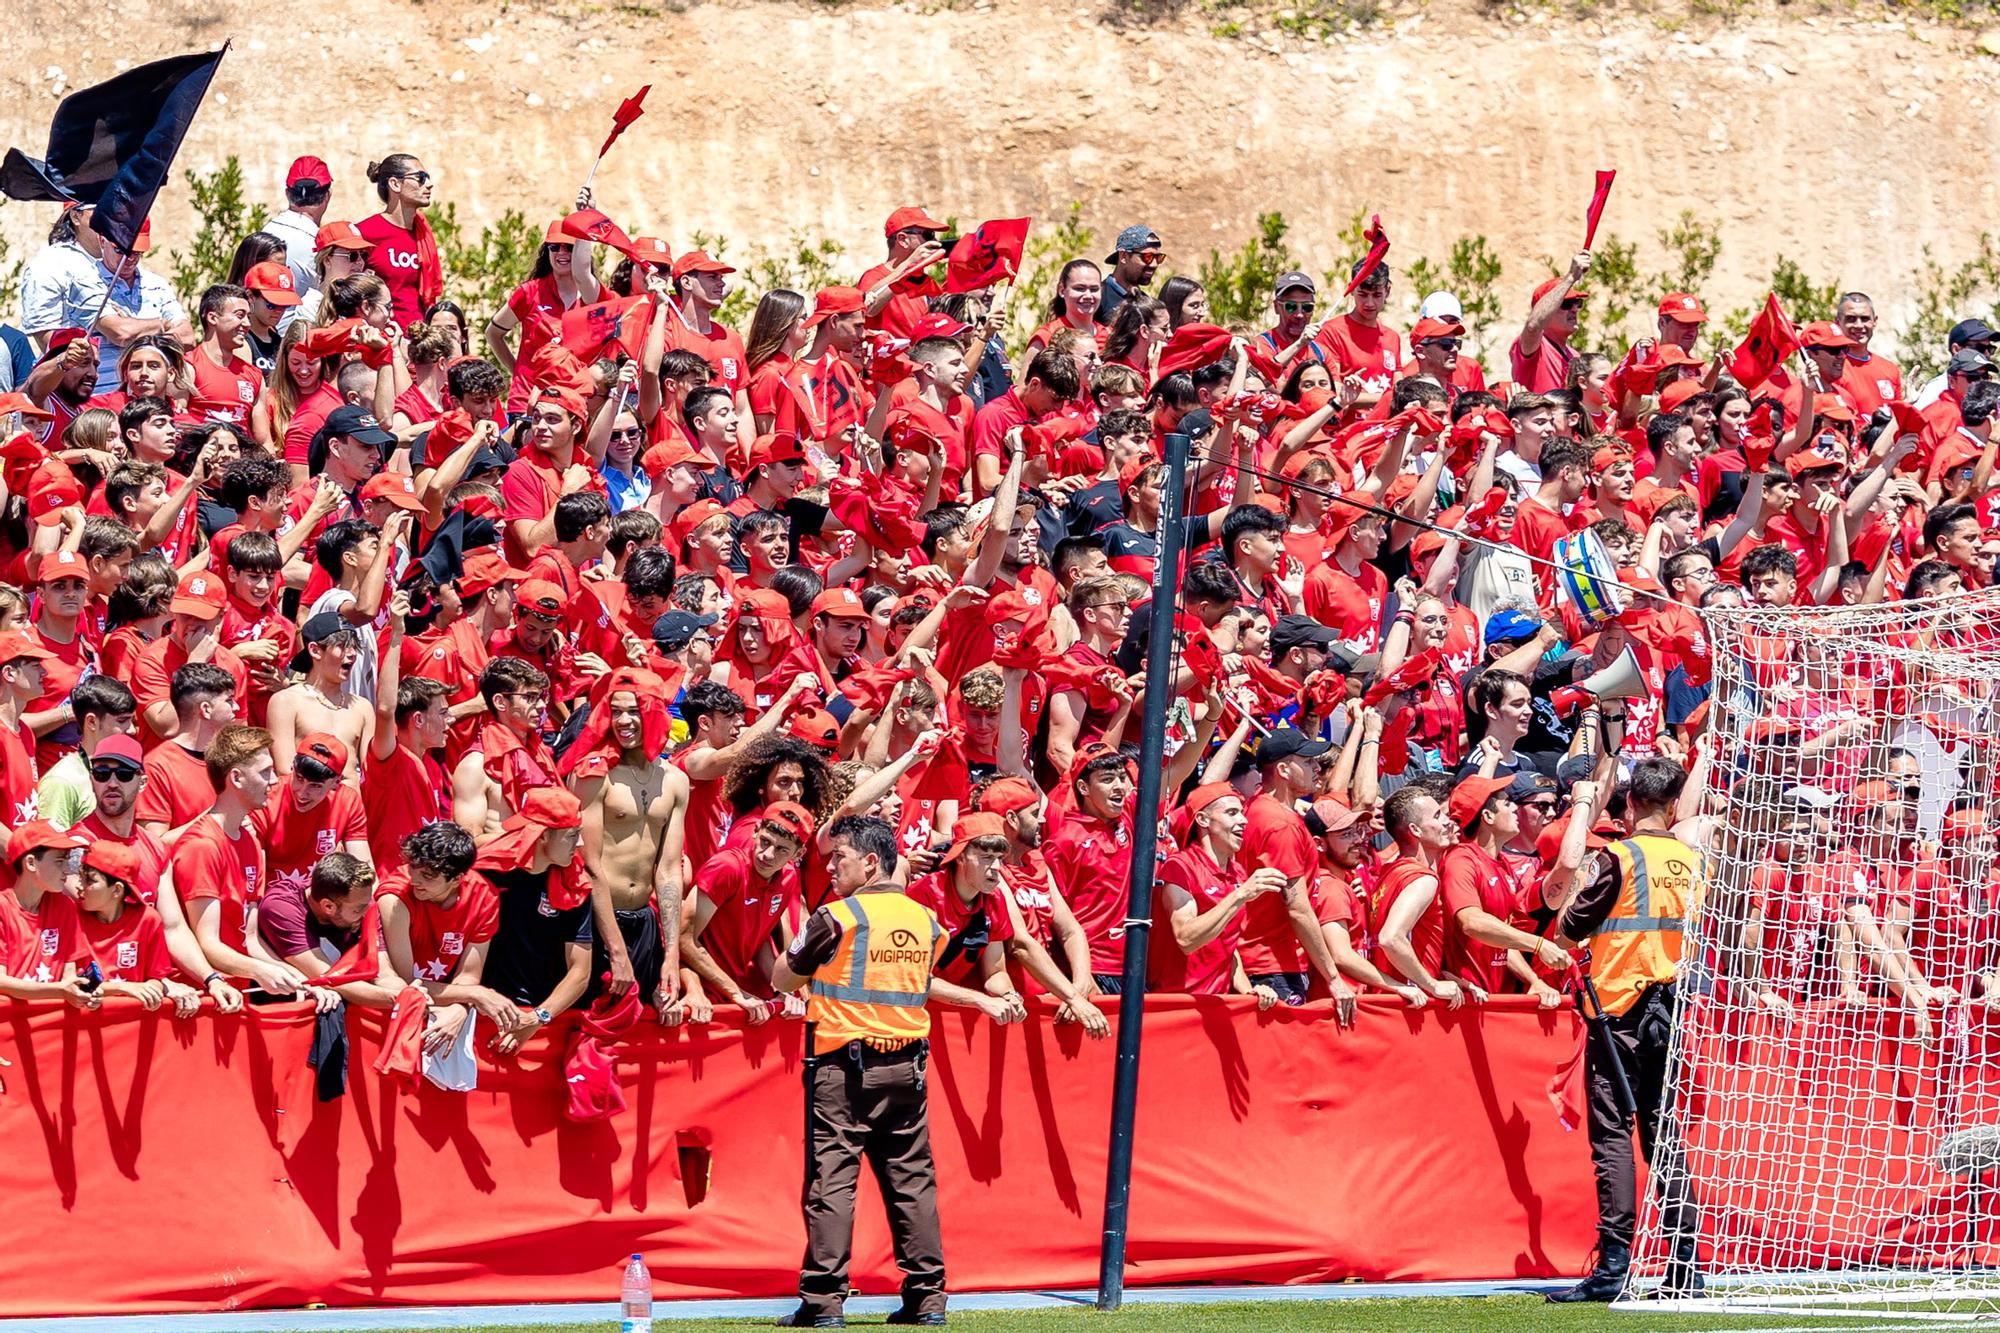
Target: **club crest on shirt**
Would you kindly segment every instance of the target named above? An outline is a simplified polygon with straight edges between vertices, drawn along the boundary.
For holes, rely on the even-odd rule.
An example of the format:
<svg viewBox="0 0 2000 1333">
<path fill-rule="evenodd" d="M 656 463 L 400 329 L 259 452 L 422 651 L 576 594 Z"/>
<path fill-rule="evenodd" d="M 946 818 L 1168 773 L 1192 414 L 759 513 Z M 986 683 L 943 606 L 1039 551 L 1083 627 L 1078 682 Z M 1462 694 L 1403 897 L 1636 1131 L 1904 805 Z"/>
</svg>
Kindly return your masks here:
<svg viewBox="0 0 2000 1333">
<path fill-rule="evenodd" d="M 456 956 L 462 954 L 464 946 L 464 938 L 461 932 L 449 931 L 442 934 L 439 945 L 439 953 Z"/>
<path fill-rule="evenodd" d="M 61 940 L 59 931 L 54 929 L 43 929 L 41 933 L 41 952 L 46 957 L 55 957 L 59 949 Z"/>
<path fill-rule="evenodd" d="M 725 380 L 734 381 L 738 376 L 737 362 L 733 357 L 723 356 L 719 360 L 721 375 Z"/>
<path fill-rule="evenodd" d="M 324 828 L 317 831 L 315 835 L 315 853 L 322 856 L 329 854 L 335 850 L 335 838 L 333 830 Z"/>
<path fill-rule="evenodd" d="M 138 945 L 136 941 L 127 940 L 118 942 L 115 957 L 117 967 L 121 969 L 136 968 L 138 964 Z"/>
<path fill-rule="evenodd" d="M 545 890 L 538 900 L 537 907 L 538 915 L 548 918 L 553 918 L 561 915 L 551 903 Z"/>
</svg>

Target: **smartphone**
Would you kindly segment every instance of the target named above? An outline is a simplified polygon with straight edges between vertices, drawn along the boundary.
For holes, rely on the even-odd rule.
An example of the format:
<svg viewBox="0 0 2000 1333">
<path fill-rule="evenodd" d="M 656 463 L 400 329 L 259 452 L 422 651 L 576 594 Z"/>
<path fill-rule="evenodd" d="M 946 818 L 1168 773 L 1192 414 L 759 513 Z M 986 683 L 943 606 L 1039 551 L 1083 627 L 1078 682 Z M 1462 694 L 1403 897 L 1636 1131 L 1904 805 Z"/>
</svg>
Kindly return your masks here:
<svg viewBox="0 0 2000 1333">
<path fill-rule="evenodd" d="M 79 979 L 80 988 L 88 994 L 99 990 L 104 982 L 104 977 L 98 964 L 94 960 L 89 962 L 80 970 Z"/>
</svg>

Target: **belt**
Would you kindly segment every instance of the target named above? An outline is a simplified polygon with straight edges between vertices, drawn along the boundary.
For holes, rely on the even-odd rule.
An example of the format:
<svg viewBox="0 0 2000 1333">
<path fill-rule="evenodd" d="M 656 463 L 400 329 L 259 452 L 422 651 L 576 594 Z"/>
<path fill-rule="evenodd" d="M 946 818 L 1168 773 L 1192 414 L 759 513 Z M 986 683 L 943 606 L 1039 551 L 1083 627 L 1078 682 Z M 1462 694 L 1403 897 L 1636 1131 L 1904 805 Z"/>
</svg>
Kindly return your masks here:
<svg viewBox="0 0 2000 1333">
<path fill-rule="evenodd" d="M 861 1041 L 852 1041 L 820 1057 L 836 1056 L 857 1065 L 885 1065 L 909 1062 L 926 1054 L 928 1049 L 928 1040 L 919 1038 L 889 1050 L 883 1050 Z"/>
</svg>

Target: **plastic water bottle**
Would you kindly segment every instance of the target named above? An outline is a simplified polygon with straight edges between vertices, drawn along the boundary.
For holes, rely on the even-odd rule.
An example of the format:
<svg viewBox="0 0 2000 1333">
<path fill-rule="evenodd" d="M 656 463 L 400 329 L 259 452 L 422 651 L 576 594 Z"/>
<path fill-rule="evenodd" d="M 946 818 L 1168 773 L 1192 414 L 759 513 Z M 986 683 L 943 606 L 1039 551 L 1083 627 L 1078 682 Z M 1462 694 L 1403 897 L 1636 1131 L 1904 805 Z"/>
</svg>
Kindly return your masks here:
<svg viewBox="0 0 2000 1333">
<path fill-rule="evenodd" d="M 624 1271 L 621 1287 L 621 1333 L 651 1333 L 653 1292 L 651 1276 L 641 1254 L 634 1253 Z"/>
</svg>

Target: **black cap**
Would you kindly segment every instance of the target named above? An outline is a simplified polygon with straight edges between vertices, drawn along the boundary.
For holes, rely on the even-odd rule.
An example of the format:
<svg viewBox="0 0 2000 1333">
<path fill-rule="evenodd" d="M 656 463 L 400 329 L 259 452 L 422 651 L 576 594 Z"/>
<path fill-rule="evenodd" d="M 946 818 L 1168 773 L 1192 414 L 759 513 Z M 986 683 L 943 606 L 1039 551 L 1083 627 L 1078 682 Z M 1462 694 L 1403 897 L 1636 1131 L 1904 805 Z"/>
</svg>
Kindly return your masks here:
<svg viewBox="0 0 2000 1333">
<path fill-rule="evenodd" d="M 663 652 L 676 652 L 688 646 L 697 630 L 717 624 L 717 617 L 712 615 L 698 615 L 682 610 L 675 610 L 661 614 L 653 624 L 652 634 L 656 647 Z"/>
<path fill-rule="evenodd" d="M 1562 760 L 1558 767 L 1557 782 L 1565 791 L 1579 782 L 1589 781 L 1596 768 L 1596 760 L 1593 756 L 1580 754 L 1570 756 Z"/>
<path fill-rule="evenodd" d="M 1259 744 L 1257 751 L 1257 760 L 1260 765 L 1268 765 L 1290 757 L 1317 758 L 1328 753 L 1333 747 L 1330 741 L 1311 738 L 1296 728 L 1287 727 L 1274 731 Z"/>
<path fill-rule="evenodd" d="M 346 437 L 375 447 L 385 457 L 397 438 L 382 427 L 373 414 L 360 406 L 344 404 L 330 412 L 310 443 L 308 453 L 308 470 L 315 475 L 323 470 L 331 440 L 337 437 Z"/>
<path fill-rule="evenodd" d="M 311 660 L 306 650 L 309 646 L 322 643 L 341 632 L 353 628 L 338 611 L 324 611 L 312 616 L 299 628 L 299 648 L 290 664 L 290 669 L 299 672 L 308 671 Z"/>
<path fill-rule="evenodd" d="M 1281 616 L 1271 630 L 1270 643 L 1271 656 L 1274 662 L 1296 647 L 1316 646 L 1329 650 L 1340 637 L 1336 631 L 1307 616 L 1295 614 Z"/>
<path fill-rule="evenodd" d="M 1964 347 L 1952 354 L 1947 367 L 1948 374 L 1973 374 L 1993 368 L 1994 363 L 1987 355 L 1973 347 Z"/>
<path fill-rule="evenodd" d="M 1559 786 L 1556 780 L 1530 767 L 1517 772 L 1505 794 L 1517 802 L 1543 795 L 1550 795 L 1558 792 Z"/>
<path fill-rule="evenodd" d="M 465 479 L 491 472 L 504 472 L 509 465 L 508 460 L 492 448 L 483 448 L 475 452 L 464 473 Z"/>
<path fill-rule="evenodd" d="M 1336 643 L 1328 649 L 1327 660 L 1329 666 L 1343 675 L 1351 677 L 1371 675 L 1379 668 L 1381 653 L 1358 653 L 1342 644 Z"/>
<path fill-rule="evenodd" d="M 1951 328 L 1948 334 L 1948 349 L 1954 349 L 1972 344 L 1993 343 L 2000 338 L 1984 321 L 1974 318 L 1960 321 Z"/>
</svg>

